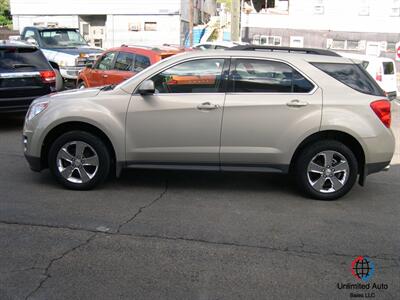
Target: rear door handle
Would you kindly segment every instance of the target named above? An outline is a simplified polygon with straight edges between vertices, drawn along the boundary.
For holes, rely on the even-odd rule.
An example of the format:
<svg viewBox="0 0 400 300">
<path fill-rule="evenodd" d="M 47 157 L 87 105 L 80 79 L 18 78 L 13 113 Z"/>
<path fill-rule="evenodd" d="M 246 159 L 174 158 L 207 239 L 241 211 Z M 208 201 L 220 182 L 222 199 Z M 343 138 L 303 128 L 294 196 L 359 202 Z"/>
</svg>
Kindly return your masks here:
<svg viewBox="0 0 400 300">
<path fill-rule="evenodd" d="M 308 105 L 308 102 L 299 100 L 298 99 L 294 99 L 287 103 L 287 106 L 292 107 L 303 107 Z"/>
<path fill-rule="evenodd" d="M 107 74 L 103 74 L 103 78 L 108 78 L 108 75 Z"/>
<path fill-rule="evenodd" d="M 217 109 L 220 107 L 219 105 L 210 103 L 211 102 L 205 102 L 203 103 L 198 105 L 197 108 L 200 110 L 205 110 L 207 111 Z"/>
</svg>

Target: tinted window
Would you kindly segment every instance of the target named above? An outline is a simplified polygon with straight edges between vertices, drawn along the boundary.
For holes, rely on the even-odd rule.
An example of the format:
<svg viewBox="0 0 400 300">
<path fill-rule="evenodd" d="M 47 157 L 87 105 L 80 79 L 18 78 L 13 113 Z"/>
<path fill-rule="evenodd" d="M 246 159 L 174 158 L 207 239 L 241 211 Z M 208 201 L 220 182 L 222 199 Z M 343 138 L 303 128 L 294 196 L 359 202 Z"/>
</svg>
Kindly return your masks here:
<svg viewBox="0 0 400 300">
<path fill-rule="evenodd" d="M 120 52 L 116 60 L 114 68 L 117 70 L 126 71 L 132 71 L 135 59 L 135 55 L 131 53 Z"/>
<path fill-rule="evenodd" d="M 361 65 L 357 64 L 335 63 L 313 63 L 313 65 L 344 84 L 362 93 L 380 96 L 384 96 L 384 92 L 382 90 L 375 81 L 366 71 Z"/>
<path fill-rule="evenodd" d="M 51 69 L 47 61 L 41 51 L 37 49 L 27 48 L 6 48 L 4 49 L 0 49 L 0 71 L 6 70 L 7 71 L 28 71 L 34 69 L 42 70 Z"/>
<path fill-rule="evenodd" d="M 107 53 L 101 57 L 97 65 L 97 69 L 104 70 L 111 70 L 113 66 L 113 62 L 116 54 L 115 52 L 110 52 L 108 53 Z"/>
<path fill-rule="evenodd" d="M 288 65 L 280 62 L 260 60 L 241 59 L 237 59 L 236 64 L 231 76 L 234 92 L 275 93 L 308 93 L 315 87 L 306 79 L 298 72 Z"/>
<path fill-rule="evenodd" d="M 135 72 L 139 72 L 145 69 L 151 65 L 150 59 L 148 57 L 140 55 L 136 55 L 134 69 Z"/>
<path fill-rule="evenodd" d="M 156 91 L 159 93 L 211 93 L 220 91 L 221 81 L 221 77 L 224 63 L 224 59 L 203 59 L 183 63 L 166 70 L 152 78 L 155 84 Z"/>
<path fill-rule="evenodd" d="M 384 74 L 387 75 L 393 75 L 394 73 L 394 64 L 391 62 L 383 62 Z"/>
</svg>

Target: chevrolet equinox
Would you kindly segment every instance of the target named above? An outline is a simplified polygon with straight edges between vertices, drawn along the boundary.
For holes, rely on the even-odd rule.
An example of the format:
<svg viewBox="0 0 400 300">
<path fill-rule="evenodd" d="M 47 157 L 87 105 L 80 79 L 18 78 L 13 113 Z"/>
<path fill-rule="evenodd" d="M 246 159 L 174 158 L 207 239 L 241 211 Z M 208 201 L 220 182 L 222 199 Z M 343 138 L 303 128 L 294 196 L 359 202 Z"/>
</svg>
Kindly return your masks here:
<svg viewBox="0 0 400 300">
<path fill-rule="evenodd" d="M 159 62 L 119 85 L 57 93 L 42 97 L 33 102 L 27 114 L 23 131 L 24 152 L 32 170 L 39 171 L 48 167 L 56 179 L 68 189 L 87 190 L 101 183 L 112 173 L 118 176 L 123 168 L 147 168 L 292 173 L 302 191 L 310 197 L 325 200 L 337 199 L 347 193 L 357 181 L 363 186 L 367 175 L 388 168 L 394 152 L 395 139 L 392 132 L 390 103 L 381 89 L 361 65 L 328 50 L 284 48 L 253 46 L 240 46 L 224 51 L 195 51 L 177 55 Z"/>
</svg>

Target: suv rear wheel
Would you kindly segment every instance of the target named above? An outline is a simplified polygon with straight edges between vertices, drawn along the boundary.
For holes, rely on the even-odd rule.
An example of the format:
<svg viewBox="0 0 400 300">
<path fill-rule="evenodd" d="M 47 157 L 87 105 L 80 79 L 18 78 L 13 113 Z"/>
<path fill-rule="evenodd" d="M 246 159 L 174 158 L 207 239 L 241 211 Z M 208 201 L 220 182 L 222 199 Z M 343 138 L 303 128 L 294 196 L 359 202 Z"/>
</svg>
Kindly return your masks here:
<svg viewBox="0 0 400 300">
<path fill-rule="evenodd" d="M 81 131 L 72 131 L 64 134 L 54 141 L 50 148 L 48 159 L 49 168 L 58 181 L 67 188 L 78 190 L 88 190 L 103 182 L 108 177 L 110 170 L 110 157 L 108 149 L 100 138 L 87 132 Z"/>
<path fill-rule="evenodd" d="M 347 146 L 340 142 L 333 140 L 325 140 L 310 145 L 303 150 L 298 157 L 295 167 L 295 172 L 296 180 L 299 186 L 305 193 L 313 198 L 323 200 L 334 200 L 344 195 L 350 191 L 356 181 L 358 172 L 358 165 L 357 160 L 354 154 Z"/>
</svg>

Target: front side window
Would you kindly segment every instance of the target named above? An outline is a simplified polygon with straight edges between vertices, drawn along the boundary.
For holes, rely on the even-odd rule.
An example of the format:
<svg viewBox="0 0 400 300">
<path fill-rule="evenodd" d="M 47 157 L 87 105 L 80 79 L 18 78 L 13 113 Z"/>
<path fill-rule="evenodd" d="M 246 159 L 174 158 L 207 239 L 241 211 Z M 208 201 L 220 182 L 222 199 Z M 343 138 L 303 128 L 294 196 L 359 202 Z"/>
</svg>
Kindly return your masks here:
<svg viewBox="0 0 400 300">
<path fill-rule="evenodd" d="M 237 59 L 235 66 L 231 74 L 231 79 L 234 92 L 251 93 L 309 93 L 315 86 L 297 71 L 285 63 L 273 61 L 246 59 Z"/>
<path fill-rule="evenodd" d="M 113 63 L 116 53 L 114 52 L 109 52 L 107 53 L 101 57 L 97 65 L 97 69 L 102 70 L 111 70 L 113 67 Z"/>
<path fill-rule="evenodd" d="M 121 52 L 120 52 L 117 57 L 114 68 L 117 70 L 124 71 L 132 71 L 135 59 L 135 55 L 131 53 Z"/>
<path fill-rule="evenodd" d="M 156 93 L 213 93 L 220 92 L 222 77 L 222 73 L 225 59 L 200 59 L 179 64 L 158 74 L 151 79 L 155 82 Z"/>
</svg>

